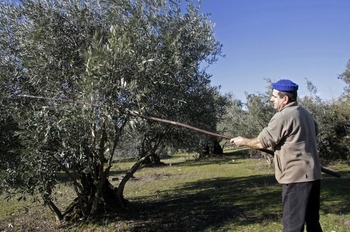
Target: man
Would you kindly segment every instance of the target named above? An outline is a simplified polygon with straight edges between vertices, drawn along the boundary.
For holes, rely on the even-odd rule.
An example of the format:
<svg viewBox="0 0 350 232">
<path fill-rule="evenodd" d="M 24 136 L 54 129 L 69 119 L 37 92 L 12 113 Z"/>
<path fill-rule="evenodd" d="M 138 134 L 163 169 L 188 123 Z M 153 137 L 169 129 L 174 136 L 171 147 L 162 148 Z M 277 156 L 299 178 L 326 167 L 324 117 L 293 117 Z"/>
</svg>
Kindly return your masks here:
<svg viewBox="0 0 350 232">
<path fill-rule="evenodd" d="M 237 146 L 246 146 L 255 149 L 264 149 L 268 148 L 273 150 L 275 154 L 274 158 L 275 176 L 277 181 L 283 185 L 282 195 L 283 215 L 283 232 L 304 231 L 304 225 L 306 224 L 307 231 L 317 232 L 322 231 L 319 221 L 320 195 L 320 186 L 321 172 L 319 160 L 317 153 L 317 125 L 311 114 L 305 109 L 297 104 L 297 95 L 298 85 L 289 80 L 281 80 L 273 84 L 273 92 L 270 100 L 278 112 L 274 115 L 267 126 L 260 133 L 257 138 L 251 139 L 239 136 L 229 141 Z"/>
</svg>

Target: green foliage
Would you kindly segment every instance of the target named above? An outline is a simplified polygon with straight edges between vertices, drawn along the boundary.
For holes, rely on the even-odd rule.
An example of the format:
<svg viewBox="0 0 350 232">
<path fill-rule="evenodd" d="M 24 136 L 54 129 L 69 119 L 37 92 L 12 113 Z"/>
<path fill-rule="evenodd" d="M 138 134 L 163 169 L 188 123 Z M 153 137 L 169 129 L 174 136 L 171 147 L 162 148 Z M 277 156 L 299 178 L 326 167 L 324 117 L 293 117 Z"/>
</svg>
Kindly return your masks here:
<svg viewBox="0 0 350 232">
<path fill-rule="evenodd" d="M 317 88 L 309 81 L 307 81 L 307 85 L 310 95 L 300 99 L 300 103 L 312 113 L 318 123 L 319 128 L 318 139 L 318 148 L 321 159 L 325 162 L 333 160 L 349 160 L 350 156 L 349 155 L 350 150 L 349 141 L 349 133 L 350 127 L 349 120 L 350 114 L 349 101 L 341 99 L 327 103 L 317 96 Z"/>
<path fill-rule="evenodd" d="M 349 152 L 350 152 L 349 141 L 349 132 L 350 128 L 349 119 L 350 114 L 349 108 L 349 104 L 346 102 L 336 102 L 338 103 L 330 104 L 318 105 L 318 111 L 316 115 L 319 124 L 319 128 L 318 145 L 320 153 L 320 157 L 326 160 L 338 160 L 336 159 L 348 160 L 350 159 Z"/>
<path fill-rule="evenodd" d="M 5 113 L 3 107 L 1 107 L 0 126 L 1 135 L 0 136 L 0 153 L 2 158 L 2 162 L 0 164 L 0 173 L 1 177 L 0 186 L 0 193 L 5 189 L 6 189 L 10 186 L 19 184 L 18 173 L 14 173 L 11 167 L 15 166 L 21 161 L 20 152 L 21 146 L 20 141 L 18 137 L 15 133 L 18 129 L 18 125 L 11 116 Z"/>
<path fill-rule="evenodd" d="M 345 89 L 345 96 L 349 97 L 350 93 L 350 61 L 349 59 L 346 65 L 346 68 L 342 74 L 341 75 L 340 74 L 338 78 L 344 81 L 347 85 Z"/>
<path fill-rule="evenodd" d="M 93 216 L 100 210 L 114 207 L 116 202 L 110 202 L 106 191 L 114 194 L 115 188 L 109 184 L 108 178 L 114 157 L 118 150 L 129 145 L 123 142 L 130 138 L 141 138 L 150 135 L 145 141 L 149 144 L 155 138 L 162 138 L 161 146 L 172 146 L 181 143 L 182 147 L 190 147 L 188 141 L 197 141 L 179 129 L 154 123 L 146 124 L 138 119 L 131 118 L 126 112 L 131 110 L 197 125 L 213 130 L 225 103 L 225 98 L 220 96 L 217 88 L 210 86 L 210 76 L 201 68 L 204 63 L 210 64 L 216 60 L 221 51 L 221 46 L 213 36 L 213 25 L 205 15 L 200 14 L 199 7 L 189 0 L 185 13 L 178 1 L 106 1 L 73 1 L 29 0 L 29 1 L 1 3 L 0 36 L 0 65 L 4 68 L 0 74 L 1 90 L 1 100 L 6 106 L 6 112 L 2 109 L 2 114 L 6 115 L 0 125 L 11 131 L 8 135 L 18 139 L 23 147 L 18 147 L 13 139 L 11 146 L 21 148 L 16 150 L 16 159 L 21 162 L 4 163 L 9 165 L 7 172 L 17 179 L 6 189 L 12 188 L 33 194 L 39 193 L 46 204 L 62 219 L 66 212 L 60 213 L 54 203 L 53 192 L 63 172 L 69 183 L 73 185 L 78 199 L 71 204 L 79 208 L 80 213 L 77 217 Z M 134 144 L 141 144 L 140 139 Z M 16 122 L 12 127 L 10 121 Z M 138 126 L 140 131 L 134 130 Z"/>
<path fill-rule="evenodd" d="M 270 91 L 266 91 L 266 93 L 250 94 L 246 92 L 246 103 L 243 103 L 242 101 L 235 99 L 231 96 L 228 97 L 232 103 L 226 108 L 227 112 L 224 117 L 224 120 L 221 121 L 220 127 L 222 131 L 227 131 L 230 135 L 235 136 L 256 137 L 259 133 L 268 123 L 270 119 L 273 115 L 275 111 L 272 106 L 269 102 L 270 96 Z M 270 85 L 267 86 L 270 88 Z"/>
<path fill-rule="evenodd" d="M 261 94 L 247 94 L 247 110 L 250 114 L 245 118 L 247 118 L 247 122 L 245 122 L 249 125 L 248 130 L 246 130 L 247 135 L 248 134 L 254 134 L 258 135 L 258 134 L 268 123 L 275 112 L 269 101 L 270 97 L 267 93 L 263 94 L 259 93 Z"/>
</svg>

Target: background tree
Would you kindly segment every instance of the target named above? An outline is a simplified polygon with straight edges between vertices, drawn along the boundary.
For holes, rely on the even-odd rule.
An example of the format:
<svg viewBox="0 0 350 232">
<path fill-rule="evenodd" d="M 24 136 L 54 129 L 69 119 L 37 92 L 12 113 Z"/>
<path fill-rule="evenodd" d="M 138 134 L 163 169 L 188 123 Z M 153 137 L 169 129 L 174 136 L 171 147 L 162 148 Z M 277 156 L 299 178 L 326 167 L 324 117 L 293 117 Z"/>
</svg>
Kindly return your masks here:
<svg viewBox="0 0 350 232">
<path fill-rule="evenodd" d="M 318 145 L 319 155 L 323 162 L 328 162 L 334 160 L 343 160 L 349 159 L 348 152 L 349 154 L 348 137 L 349 125 L 348 121 L 349 113 L 349 104 L 341 99 L 330 101 L 323 101 L 317 94 L 317 87 L 313 83 L 306 79 L 306 86 L 310 94 L 299 99 L 300 103 L 312 113 L 318 123 L 319 128 L 318 139 Z"/>
<path fill-rule="evenodd" d="M 18 124 L 18 130 L 14 127 L 23 148 L 15 154 L 20 163 L 11 163 L 6 171 L 8 179 L 2 180 L 8 191 L 13 190 L 21 191 L 40 196 L 43 200 L 56 214 L 59 219 L 90 218 L 105 212 L 116 212 L 118 208 L 124 206 L 123 191 L 126 179 L 117 187 L 113 186 L 108 178 L 113 167 L 113 159 L 117 152 L 130 137 L 135 135 L 135 125 L 140 124 L 140 120 L 130 116 L 127 112 L 134 111 L 176 120 L 214 130 L 218 115 L 223 109 L 224 98 L 220 97 L 216 88 L 210 86 L 210 77 L 201 66 L 205 62 L 211 64 L 220 53 L 220 45 L 213 36 L 213 27 L 207 17 L 200 14 L 199 7 L 189 1 L 186 12 L 182 12 L 181 1 L 149 1 L 145 0 L 106 1 L 58 1 L 31 0 L 1 3 L 1 9 L 0 52 L 3 71 L 0 75 L 2 86 L 2 101 L 8 110 L 4 114 L 13 116 L 13 121 Z M 185 148 L 195 140 L 181 129 L 155 123 L 143 124 L 147 133 L 137 135 L 140 140 L 139 144 L 147 144 L 149 150 L 155 149 L 154 144 L 173 145 L 175 140 Z M 62 172 L 66 175 L 76 194 L 75 200 L 63 211 L 56 206 L 54 199 L 55 187 L 59 181 L 58 175 Z M 42 96 L 46 99 L 35 99 L 15 97 L 19 95 Z M 22 181 L 11 182 L 10 176 Z M 161 143 L 153 139 L 161 139 Z"/>
<path fill-rule="evenodd" d="M 344 96 L 349 97 L 350 93 L 350 61 L 349 59 L 346 65 L 346 67 L 343 73 L 339 75 L 339 77 L 338 78 L 344 81 L 347 85 L 345 88 Z"/>
<path fill-rule="evenodd" d="M 244 103 L 240 100 L 236 99 L 231 93 L 226 95 L 227 98 L 229 102 L 228 103 L 226 107 L 226 111 L 218 125 L 218 130 L 223 134 L 231 135 L 234 136 L 243 133 L 244 129 L 247 125 L 246 124 L 245 117 L 248 113 L 244 110 Z M 223 141 L 222 144 L 224 148 L 228 143 L 228 141 Z"/>
<path fill-rule="evenodd" d="M 271 85 L 271 81 L 267 79 L 267 85 L 265 93 L 260 93 L 254 94 L 246 93 L 246 103 L 244 103 L 240 100 L 236 99 L 231 95 L 227 96 L 231 103 L 227 106 L 226 113 L 223 120 L 220 123 L 219 127 L 222 132 L 233 136 L 256 137 L 260 132 L 268 123 L 270 119 L 275 112 L 270 102 Z"/>
</svg>

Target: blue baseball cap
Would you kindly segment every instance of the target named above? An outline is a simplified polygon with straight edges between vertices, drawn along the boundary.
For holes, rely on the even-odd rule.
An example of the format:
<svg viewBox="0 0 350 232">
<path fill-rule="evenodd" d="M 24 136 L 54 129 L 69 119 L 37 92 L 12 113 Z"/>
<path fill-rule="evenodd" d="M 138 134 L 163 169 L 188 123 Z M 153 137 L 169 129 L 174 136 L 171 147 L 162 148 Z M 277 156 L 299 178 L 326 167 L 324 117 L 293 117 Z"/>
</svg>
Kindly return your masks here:
<svg viewBox="0 0 350 232">
<path fill-rule="evenodd" d="M 277 81 L 278 82 L 272 84 L 273 89 L 283 92 L 293 92 L 298 90 L 298 85 L 291 81 L 286 79 L 284 79 Z"/>
</svg>

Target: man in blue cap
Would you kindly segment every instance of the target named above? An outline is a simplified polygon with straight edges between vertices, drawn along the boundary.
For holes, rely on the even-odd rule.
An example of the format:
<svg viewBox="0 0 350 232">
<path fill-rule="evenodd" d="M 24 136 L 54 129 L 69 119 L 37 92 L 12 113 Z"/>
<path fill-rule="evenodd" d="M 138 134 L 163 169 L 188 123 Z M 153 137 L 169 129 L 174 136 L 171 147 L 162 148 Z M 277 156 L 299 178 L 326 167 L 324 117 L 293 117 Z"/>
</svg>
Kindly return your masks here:
<svg viewBox="0 0 350 232">
<path fill-rule="evenodd" d="M 319 159 L 317 153 L 317 124 L 311 114 L 305 109 L 297 104 L 297 95 L 298 85 L 289 80 L 284 79 L 272 84 L 273 92 L 270 100 L 273 104 L 277 112 L 272 118 L 267 126 L 260 133 L 257 138 L 252 139 L 239 136 L 232 139 L 229 141 L 237 146 L 247 146 L 254 149 L 272 149 L 275 154 L 274 158 L 275 176 L 277 181 L 283 185 L 282 195 L 283 213 L 283 232 L 304 231 L 304 225 L 306 224 L 307 231 L 317 232 L 322 231 L 319 221 L 320 195 L 320 187 L 321 171 Z"/>
</svg>

